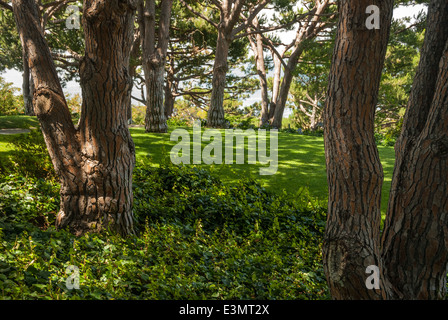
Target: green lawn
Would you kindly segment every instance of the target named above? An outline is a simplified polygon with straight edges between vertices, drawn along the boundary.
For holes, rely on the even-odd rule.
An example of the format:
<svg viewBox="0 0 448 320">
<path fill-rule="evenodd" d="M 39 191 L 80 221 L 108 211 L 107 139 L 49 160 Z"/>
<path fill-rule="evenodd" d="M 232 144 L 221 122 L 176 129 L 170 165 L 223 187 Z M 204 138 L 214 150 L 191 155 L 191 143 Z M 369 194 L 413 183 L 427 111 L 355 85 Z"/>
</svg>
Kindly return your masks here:
<svg viewBox="0 0 448 320">
<path fill-rule="evenodd" d="M 315 196 L 325 201 L 327 194 L 327 185 L 323 137 L 306 136 L 289 133 L 280 133 L 278 137 L 278 170 L 274 175 L 260 176 L 259 172 L 260 164 L 207 165 L 202 163 L 203 166 L 208 166 L 226 182 L 231 183 L 239 176 L 252 176 L 262 183 L 267 189 L 276 192 L 282 192 L 283 190 L 292 195 L 299 191 L 303 187 L 307 187 L 311 195 Z M 156 165 L 164 161 L 169 161 L 169 151 L 178 142 L 170 141 L 170 133 L 164 134 L 145 133 L 143 128 L 135 127 L 130 129 L 135 143 L 137 160 L 150 159 Z M 394 152 L 393 147 L 386 147 L 380 146 L 379 151 L 385 176 L 382 197 L 382 210 L 383 216 L 386 211 L 394 162 Z M 7 128 L 28 128 L 37 126 L 36 117 L 16 116 L 1 116 L 0 121 L 0 129 Z M 14 136 L 0 135 L 0 162 L 10 151 L 8 144 Z M 191 134 L 192 128 L 184 128 Z M 209 143 L 202 141 L 203 147 Z"/>
<path fill-rule="evenodd" d="M 14 115 L 16 116 L 0 116 L 0 129 L 18 128 L 22 128 L 26 129 L 35 128 L 39 125 L 37 118 L 28 116 Z"/>
</svg>

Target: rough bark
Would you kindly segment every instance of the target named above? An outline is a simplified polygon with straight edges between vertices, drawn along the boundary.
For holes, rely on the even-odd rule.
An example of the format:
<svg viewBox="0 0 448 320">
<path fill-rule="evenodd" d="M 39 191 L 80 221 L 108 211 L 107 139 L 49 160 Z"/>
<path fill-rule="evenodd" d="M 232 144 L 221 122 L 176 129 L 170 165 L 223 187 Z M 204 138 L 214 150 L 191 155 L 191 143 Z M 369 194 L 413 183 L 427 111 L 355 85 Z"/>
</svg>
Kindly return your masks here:
<svg viewBox="0 0 448 320">
<path fill-rule="evenodd" d="M 141 34 L 142 50 L 142 63 L 145 76 L 146 92 L 147 90 L 146 105 L 147 107 L 145 119 L 145 126 L 146 132 L 158 132 L 163 133 L 167 132 L 167 125 L 165 113 L 164 96 L 165 68 L 168 44 L 171 13 L 173 0 L 165 0 L 161 1 L 161 5 L 158 29 L 157 44 L 156 43 L 156 7 L 155 0 L 140 1 L 139 10 L 139 22 Z"/>
<path fill-rule="evenodd" d="M 382 67 L 384 61 L 392 16 L 393 0 L 382 1 L 362 0 L 342 0 L 340 4 L 340 17 L 330 73 L 324 117 L 324 136 L 329 194 L 327 224 L 324 237 L 323 252 L 324 269 L 331 294 L 334 299 L 381 299 L 387 297 L 389 289 L 383 274 L 379 243 L 381 215 L 380 208 L 381 190 L 383 174 L 374 138 L 374 112 L 377 99 Z M 365 12 L 367 7 L 373 4 L 380 8 L 381 15 L 380 30 L 368 30 L 365 23 L 367 16 Z M 367 276 L 365 272 L 368 265 L 377 265 L 380 271 L 380 289 L 367 289 L 365 283 Z"/>
<path fill-rule="evenodd" d="M 82 112 L 78 129 L 73 124 L 50 52 L 37 18 L 35 0 L 14 0 L 13 5 L 16 22 L 21 41 L 28 53 L 28 60 L 35 87 L 35 112 L 40 122 L 50 156 L 61 183 L 60 198 L 60 210 L 57 217 L 56 225 L 59 229 L 67 227 L 78 236 L 90 230 L 98 231 L 104 228 L 109 228 L 123 235 L 133 233 L 132 200 L 132 173 L 135 161 L 134 145 L 128 129 L 126 103 L 130 80 L 128 70 L 134 7 L 130 1 L 112 1 L 84 0 L 83 19 L 86 52 L 80 66 L 81 85 L 83 92 Z"/>
<path fill-rule="evenodd" d="M 393 298 L 410 299 L 444 299 L 446 291 L 446 274 L 448 258 L 446 216 L 448 212 L 447 189 L 448 174 L 446 162 L 448 146 L 447 85 L 448 55 L 447 51 L 448 39 L 448 3 L 441 1 L 431 1 L 429 7 L 426 34 L 419 66 L 414 81 L 403 124 L 403 131 L 396 144 L 396 160 L 389 201 L 388 213 L 385 223 L 385 230 L 383 234 L 383 253 L 386 275 L 395 288 Z"/>
</svg>

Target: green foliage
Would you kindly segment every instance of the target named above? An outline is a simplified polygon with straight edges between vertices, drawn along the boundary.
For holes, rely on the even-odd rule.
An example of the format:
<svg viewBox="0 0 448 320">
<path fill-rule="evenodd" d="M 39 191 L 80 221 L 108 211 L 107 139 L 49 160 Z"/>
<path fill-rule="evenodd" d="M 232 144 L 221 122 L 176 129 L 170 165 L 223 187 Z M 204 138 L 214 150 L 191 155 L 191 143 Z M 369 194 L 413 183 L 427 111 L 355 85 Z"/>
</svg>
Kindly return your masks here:
<svg viewBox="0 0 448 320">
<path fill-rule="evenodd" d="M 23 97 L 17 94 L 21 90 L 12 86 L 13 84 L 5 81 L 1 76 L 0 78 L 0 115 L 16 115 L 24 113 L 24 108 Z"/>
<path fill-rule="evenodd" d="M 404 113 L 408 100 L 414 77 L 420 58 L 420 49 L 423 43 L 424 35 L 425 17 L 420 15 L 412 27 L 407 27 L 405 22 L 410 23 L 408 19 L 394 20 L 391 27 L 391 35 L 386 55 L 385 63 L 380 85 L 377 108 L 375 118 L 376 132 L 385 135 L 384 139 L 387 145 L 393 145 L 394 142 L 400 131 Z"/>
<path fill-rule="evenodd" d="M 132 120 L 133 124 L 140 125 L 144 125 L 145 123 L 146 110 L 146 106 L 144 105 L 140 105 L 136 106 L 132 106 Z"/>
<path fill-rule="evenodd" d="M 11 155 L 9 158 L 9 164 L 3 165 L 1 166 L 8 168 L 14 172 L 27 177 L 48 178 L 55 178 L 56 176 L 44 139 L 43 135 L 40 129 L 33 129 L 27 134 L 16 135 L 9 144 L 12 148 Z"/>
<path fill-rule="evenodd" d="M 52 180 L 47 181 L 16 176 L 3 177 L 0 181 L 0 203 L 5 203 L 0 209 L 1 227 L 0 236 L 0 295 L 2 299 L 329 299 L 321 262 L 320 247 L 325 219 L 325 210 L 308 197 L 305 191 L 292 197 L 271 194 L 253 181 L 242 179 L 235 186 L 227 187 L 204 169 L 168 166 L 154 168 L 141 164 L 136 168 L 134 184 L 135 212 L 138 234 L 124 239 L 108 233 L 90 234 L 77 238 L 64 230 L 57 231 L 51 226 L 44 230 L 35 226 L 28 212 L 43 213 L 49 223 L 53 223 L 58 184 Z M 80 290 L 67 290 L 65 269 L 70 265 L 78 266 L 80 274 Z M 33 196 L 34 202 L 25 199 Z"/>
<path fill-rule="evenodd" d="M 245 130 L 251 128 L 255 128 L 257 125 L 258 119 L 252 116 L 243 114 L 226 114 L 225 119 L 229 122 L 229 126 L 232 128 L 237 128 Z"/>
<path fill-rule="evenodd" d="M 15 24 L 13 13 L 9 10 L 0 10 L 0 70 L 2 71 L 6 69 L 14 68 L 18 69 L 22 69 L 22 49 L 19 37 L 16 29 Z"/>
<path fill-rule="evenodd" d="M 67 94 L 66 97 L 67 105 L 72 115 L 78 118 L 80 118 L 79 117 L 81 113 L 82 99 L 80 94 L 78 93 L 77 93 L 72 96 L 73 95 Z"/>
<path fill-rule="evenodd" d="M 16 233 L 27 229 L 32 225 L 40 228 L 45 229 L 54 224 L 56 211 L 59 205 L 59 185 L 53 180 L 23 176 L 17 173 L 13 173 L 0 177 L 0 223 L 4 232 L 11 233 Z"/>
</svg>

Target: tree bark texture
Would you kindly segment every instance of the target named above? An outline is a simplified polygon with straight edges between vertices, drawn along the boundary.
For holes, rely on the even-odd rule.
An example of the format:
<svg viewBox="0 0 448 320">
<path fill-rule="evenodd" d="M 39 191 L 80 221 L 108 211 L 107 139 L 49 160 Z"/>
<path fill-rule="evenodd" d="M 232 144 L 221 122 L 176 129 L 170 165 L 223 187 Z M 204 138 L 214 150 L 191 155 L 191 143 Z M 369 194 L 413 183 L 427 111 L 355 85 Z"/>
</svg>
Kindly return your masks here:
<svg viewBox="0 0 448 320">
<path fill-rule="evenodd" d="M 324 267 L 331 294 L 335 299 L 381 299 L 387 297 L 388 286 L 383 275 L 379 244 L 381 215 L 380 206 L 383 173 L 374 138 L 374 114 L 378 93 L 382 67 L 384 61 L 392 16 L 393 0 L 380 1 L 364 0 L 342 0 L 340 4 L 340 17 L 330 73 L 324 117 L 324 136 L 329 194 L 327 223 L 323 246 L 323 255 Z M 380 30 L 368 30 L 366 26 L 366 8 L 373 3 L 381 9 Z M 367 289 L 365 282 L 367 276 L 365 272 L 369 265 L 379 266 L 381 289 Z"/>
<path fill-rule="evenodd" d="M 33 102 L 33 98 L 34 88 L 33 81 L 31 78 L 30 69 L 28 63 L 27 55 L 25 50 L 23 48 L 23 79 L 22 88 L 24 104 L 24 111 L 26 115 L 33 116 L 35 115 L 34 110 Z"/>
<path fill-rule="evenodd" d="M 448 59 L 448 4 L 444 1 L 431 1 L 429 7 L 426 33 L 419 66 L 413 84 L 404 120 L 402 133 L 396 144 L 396 159 L 383 238 L 383 253 L 386 275 L 394 287 L 393 298 L 400 299 L 444 299 L 446 292 L 446 279 L 448 256 L 448 230 L 446 222 L 448 211 L 447 191 L 448 172 L 447 168 L 448 144 L 448 107 L 447 103 Z"/>
<path fill-rule="evenodd" d="M 134 4 L 129 1 L 113 1 L 85 0 L 83 7 L 83 23 L 85 35 L 85 55 L 80 65 L 81 86 L 83 93 L 82 112 L 78 127 L 74 126 L 47 43 L 35 14 L 37 10 L 34 0 L 14 0 L 13 5 L 15 18 L 22 44 L 28 52 L 28 61 L 36 90 L 34 97 L 36 114 L 40 122 L 50 156 L 61 183 L 60 198 L 60 210 L 57 217 L 56 226 L 60 228 L 68 227 L 73 233 L 80 235 L 90 230 L 98 231 L 107 227 L 125 236 L 133 232 L 132 199 L 132 173 L 135 162 L 135 148 L 128 129 L 127 120 L 126 100 L 131 82 L 128 71 L 130 49 L 132 38 Z"/>
</svg>

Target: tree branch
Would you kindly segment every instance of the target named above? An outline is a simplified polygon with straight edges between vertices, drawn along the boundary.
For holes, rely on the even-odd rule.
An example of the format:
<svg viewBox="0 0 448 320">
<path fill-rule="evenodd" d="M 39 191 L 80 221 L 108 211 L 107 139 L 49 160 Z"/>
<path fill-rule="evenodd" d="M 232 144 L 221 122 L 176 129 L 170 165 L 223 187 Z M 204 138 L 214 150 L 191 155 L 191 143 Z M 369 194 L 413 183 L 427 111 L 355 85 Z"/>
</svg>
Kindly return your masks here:
<svg viewBox="0 0 448 320">
<path fill-rule="evenodd" d="M 183 0 L 180 0 L 183 5 L 191 12 L 195 15 L 199 17 L 212 25 L 216 28 L 218 28 L 218 24 L 209 19 L 200 13 L 196 11 L 189 5 Z"/>
<path fill-rule="evenodd" d="M 252 22 L 252 21 L 264 7 L 268 4 L 270 0 L 262 0 L 261 2 L 250 11 L 249 15 L 245 21 L 231 32 L 233 37 L 237 35 L 240 32 L 246 29 Z M 238 11 L 238 15 L 240 14 Z"/>
<path fill-rule="evenodd" d="M 0 0 L 0 6 L 8 10 L 13 11 L 13 10 L 12 6 L 5 2 Z"/>
</svg>

